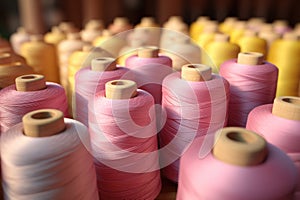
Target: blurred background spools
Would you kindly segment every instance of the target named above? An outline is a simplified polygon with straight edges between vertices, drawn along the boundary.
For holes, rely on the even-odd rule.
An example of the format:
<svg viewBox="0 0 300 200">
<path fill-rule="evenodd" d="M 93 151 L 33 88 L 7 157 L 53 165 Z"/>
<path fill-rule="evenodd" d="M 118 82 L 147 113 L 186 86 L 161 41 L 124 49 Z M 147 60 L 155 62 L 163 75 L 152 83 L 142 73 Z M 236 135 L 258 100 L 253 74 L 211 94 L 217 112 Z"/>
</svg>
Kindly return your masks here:
<svg viewBox="0 0 300 200">
<path fill-rule="evenodd" d="M 276 66 L 263 60 L 263 54 L 259 53 L 249 52 L 251 53 L 239 53 L 238 59 L 229 60 L 223 63 L 220 68 L 220 75 L 229 81 L 230 87 L 230 96 L 229 107 L 228 126 L 235 126 L 246 127 L 247 117 L 250 111 L 257 106 L 265 104 L 272 103 L 275 97 L 278 73 L 278 70 Z"/>
<path fill-rule="evenodd" d="M 7 87 L 0 91 L 0 120 L 0 125 L 2 133 L 6 131 L 13 126 L 20 122 L 24 114 L 37 109 L 43 109 L 48 108 L 57 109 L 62 111 L 67 118 L 68 114 L 68 109 L 67 100 L 66 96 L 65 91 L 61 86 L 55 83 L 49 82 L 45 82 L 45 78 L 43 75 L 31 74 L 20 76 L 16 79 L 16 84 L 11 85 Z"/>
<path fill-rule="evenodd" d="M 298 169 L 298 172 L 300 172 L 300 164 L 299 160 L 300 150 L 298 143 L 299 139 L 300 121 L 300 97 L 284 96 L 275 98 L 273 104 L 264 105 L 257 107 L 250 112 L 247 123 L 247 129 L 254 131 L 263 136 L 267 141 L 276 146 L 286 153 L 294 162 Z M 295 199 L 300 199 L 300 186 L 297 187 Z"/>
<path fill-rule="evenodd" d="M 217 75 L 211 73 L 211 68 L 207 66 L 194 64 L 189 64 L 182 67 L 181 75 L 178 71 L 169 75 L 163 80 L 163 87 L 162 106 L 166 113 L 166 122 L 162 130 L 159 134 L 161 148 L 166 149 L 161 154 L 161 161 L 163 169 L 163 174 L 169 179 L 175 182 L 178 182 L 179 162 L 179 158 L 192 142 L 195 138 L 215 133 L 219 129 L 227 125 L 227 117 L 229 97 L 229 83 L 223 78 Z"/>
<path fill-rule="evenodd" d="M 261 137 L 255 133 L 241 128 L 226 128 L 219 130 L 215 137 L 215 144 L 211 152 L 204 158 L 199 158 L 199 151 L 205 140 L 203 136 L 196 139 L 191 146 L 185 153 L 181 159 L 181 170 L 179 176 L 179 184 L 177 198 L 179 200 L 191 200 L 206 199 L 217 200 L 221 199 L 228 200 L 235 200 L 242 199 L 246 200 L 261 199 L 292 199 L 294 190 L 297 185 L 298 174 L 294 165 L 285 153 L 274 146 L 268 143 Z"/>
<path fill-rule="evenodd" d="M 42 35 L 32 35 L 29 42 L 26 42 L 22 44 L 21 49 L 21 54 L 26 60 L 29 65 L 33 67 L 35 73 L 41 74 L 45 76 L 46 80 L 49 81 L 58 83 L 60 82 L 59 77 L 58 64 L 56 50 L 54 45 L 50 44 L 44 42 L 43 37 Z"/>
<path fill-rule="evenodd" d="M 3 187 L 5 199 L 66 199 L 73 199 L 98 200 L 95 169 L 93 163 L 91 155 L 88 151 L 90 147 L 88 145 L 89 135 L 86 127 L 80 123 L 71 119 L 63 118 L 63 112 L 53 109 L 41 109 L 26 114 L 22 119 L 23 123 L 20 123 L 1 136 L 1 163 L 2 169 Z"/>
<path fill-rule="evenodd" d="M 96 95 L 93 102 L 89 104 L 89 128 L 91 136 L 91 140 L 92 150 L 95 162 L 98 184 L 99 195 L 101 199 L 155 199 L 159 194 L 161 187 L 156 130 L 156 122 L 153 96 L 143 90 L 137 90 L 137 86 L 135 82 L 127 80 L 114 80 L 106 83 L 105 90 Z"/>
</svg>

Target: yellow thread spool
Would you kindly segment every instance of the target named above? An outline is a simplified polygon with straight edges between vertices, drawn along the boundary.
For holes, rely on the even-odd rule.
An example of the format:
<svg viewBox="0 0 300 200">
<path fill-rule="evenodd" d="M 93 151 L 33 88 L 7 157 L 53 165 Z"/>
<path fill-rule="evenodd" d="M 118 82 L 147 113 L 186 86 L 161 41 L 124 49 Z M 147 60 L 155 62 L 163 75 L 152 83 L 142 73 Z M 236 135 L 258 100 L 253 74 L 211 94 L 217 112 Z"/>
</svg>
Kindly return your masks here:
<svg viewBox="0 0 300 200">
<path fill-rule="evenodd" d="M 244 21 L 240 21 L 233 27 L 235 28 L 231 31 L 230 38 L 230 42 L 237 44 L 238 44 L 239 39 L 242 38 L 246 30 L 246 23 Z"/>
<path fill-rule="evenodd" d="M 56 46 L 62 41 L 66 39 L 66 35 L 64 34 L 62 30 L 60 30 L 57 26 L 53 26 L 55 27 L 52 27 L 51 32 L 46 33 L 44 37 L 45 42 L 52 44 L 54 44 Z"/>
<path fill-rule="evenodd" d="M 59 83 L 59 73 L 58 69 L 56 52 L 55 47 L 54 45 L 46 43 L 43 40 L 43 36 L 41 35 L 33 35 L 29 38 L 32 41 L 24 43 L 21 47 L 21 55 L 24 56 L 28 64 L 33 67 L 35 73 L 41 74 L 45 76 L 46 80 L 49 81 Z"/>
<path fill-rule="evenodd" d="M 218 27 L 217 23 L 213 22 L 209 21 L 211 22 L 206 22 L 206 24 L 203 29 L 202 33 L 199 34 L 197 39 L 196 41 L 198 45 L 202 48 L 205 48 L 206 45 L 214 40 L 215 33 L 218 31 Z"/>
<path fill-rule="evenodd" d="M 33 69 L 26 64 L 26 62 L 24 58 L 18 55 L 10 53 L 0 53 L 0 89 L 6 87 L 15 83 L 15 79 L 20 76 L 22 75 L 29 74 L 33 73 Z"/>
<path fill-rule="evenodd" d="M 237 18 L 235 17 L 228 17 L 223 21 L 225 22 L 223 22 L 219 25 L 219 29 L 222 33 L 226 33 L 226 34 L 230 35 L 231 31 L 234 26 L 234 25 L 237 20 Z"/>
<path fill-rule="evenodd" d="M 64 40 L 59 43 L 58 46 L 59 63 L 60 79 L 61 84 L 67 91 L 68 89 L 68 72 L 69 58 L 73 52 L 77 51 L 82 49 L 84 45 L 88 44 L 87 43 L 82 41 L 79 33 L 70 33 L 67 35 L 67 39 Z"/>
<path fill-rule="evenodd" d="M 81 37 L 83 41 L 89 42 L 93 42 L 94 38 L 95 39 L 102 34 L 102 31 L 104 28 L 103 22 L 100 20 L 91 20 L 85 25 L 85 29 L 81 31 Z"/>
<path fill-rule="evenodd" d="M 120 52 L 117 61 L 117 63 L 121 65 L 121 66 L 125 66 L 126 59 L 133 55 L 136 55 L 138 51 L 139 48 L 143 46 L 147 46 L 145 45 L 147 44 L 140 40 L 131 40 L 130 42 L 130 46 L 123 47 Z"/>
<path fill-rule="evenodd" d="M 259 33 L 259 37 L 266 40 L 267 44 L 267 50 L 268 52 L 271 46 L 274 41 L 280 38 L 280 35 L 272 31 L 262 31 L 260 32 Z"/>
<path fill-rule="evenodd" d="M 204 29 L 204 27 L 207 21 L 209 21 L 209 17 L 205 16 L 201 16 L 199 17 L 198 17 L 196 21 L 191 24 L 190 29 L 190 36 L 193 40 L 197 41 L 197 40 L 199 36 L 202 32 Z"/>
<path fill-rule="evenodd" d="M 240 47 L 236 44 L 229 42 L 229 37 L 228 35 L 220 34 L 216 34 L 215 36 L 215 40 L 207 45 L 205 48 L 208 55 L 212 60 L 212 61 L 217 68 L 216 70 L 214 67 L 214 72 L 218 72 L 219 69 L 221 64 L 226 61 L 237 57 L 240 51 Z M 203 63 L 208 65 L 210 63 L 205 63 L 203 59 Z"/>
<path fill-rule="evenodd" d="M 298 90 L 300 78 L 300 42 L 298 37 L 293 33 L 286 33 L 283 38 L 284 39 L 279 39 L 274 42 L 271 46 L 267 59 L 270 62 L 276 65 L 279 69 L 278 81 L 277 86 L 277 91 L 276 96 L 298 96 Z"/>
<path fill-rule="evenodd" d="M 17 30 L 17 32 L 13 33 L 10 38 L 10 41 L 12 45 L 13 49 L 16 53 L 20 54 L 20 50 L 21 46 L 24 42 L 26 42 L 30 41 L 30 37 L 29 35 L 23 27 L 19 27 Z"/>
<path fill-rule="evenodd" d="M 113 56 L 102 49 L 98 47 L 94 48 L 90 45 L 86 45 L 81 49 L 83 50 L 76 51 L 72 53 L 69 59 L 68 84 L 67 92 L 69 103 L 69 107 L 74 109 L 72 104 L 73 100 L 73 96 L 75 89 L 75 76 L 76 72 L 82 68 L 86 67 L 91 66 L 91 61 L 96 58 L 101 57 L 111 57 Z M 73 113 L 75 113 L 74 110 Z"/>
<path fill-rule="evenodd" d="M 241 50 L 241 52 L 257 52 L 262 53 L 265 57 L 266 55 L 267 48 L 267 44 L 266 40 L 263 39 L 258 37 L 256 32 L 249 30 L 247 30 L 244 34 L 244 36 L 239 39 L 238 44 L 240 46 Z"/>
</svg>

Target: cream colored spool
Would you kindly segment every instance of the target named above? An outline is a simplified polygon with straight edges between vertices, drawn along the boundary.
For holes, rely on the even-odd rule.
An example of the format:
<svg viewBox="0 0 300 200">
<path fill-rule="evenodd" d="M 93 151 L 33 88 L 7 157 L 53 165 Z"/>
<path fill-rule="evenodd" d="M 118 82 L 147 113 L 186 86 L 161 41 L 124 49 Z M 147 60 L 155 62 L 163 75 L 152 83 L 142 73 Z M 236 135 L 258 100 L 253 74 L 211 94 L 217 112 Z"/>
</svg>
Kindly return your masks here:
<svg viewBox="0 0 300 200">
<path fill-rule="evenodd" d="M 99 57 L 101 58 L 96 58 L 92 60 L 91 65 L 92 72 L 93 71 L 111 71 L 116 70 L 116 62 L 114 58 L 106 57 Z"/>
<path fill-rule="evenodd" d="M 184 80 L 197 82 L 195 81 L 206 81 L 211 80 L 212 76 L 212 71 L 211 67 L 205 65 L 199 64 L 186 64 L 188 65 L 184 65 L 181 70 L 181 78 Z"/>
<path fill-rule="evenodd" d="M 272 113 L 273 114 L 275 115 L 286 119 L 300 121 L 300 97 L 288 96 L 286 96 L 276 97 L 273 104 Z"/>
<path fill-rule="evenodd" d="M 154 58 L 159 57 L 159 48 L 154 46 L 145 46 L 147 47 L 142 47 L 139 49 L 138 50 L 138 57 L 145 58 Z"/>
<path fill-rule="evenodd" d="M 218 159 L 226 163 L 241 166 L 251 166 L 258 165 L 264 162 L 267 156 L 268 152 L 267 148 L 267 144 L 264 138 L 253 132 L 243 128 L 233 127 L 228 127 L 222 129 L 218 131 L 215 137 L 215 144 L 213 150 L 213 155 Z"/>
<path fill-rule="evenodd" d="M 46 137 L 55 135 L 65 130 L 66 126 L 65 126 L 63 114 L 61 111 L 53 109 L 41 109 L 34 111 L 30 112 L 23 116 L 22 120 L 23 122 L 24 134 L 31 137 Z"/>
<path fill-rule="evenodd" d="M 106 98 L 111 99 L 129 99 L 135 97 L 137 94 L 137 86 L 135 82 L 130 80 L 112 80 L 114 81 L 110 81 L 105 84 L 105 94 Z"/>
<path fill-rule="evenodd" d="M 46 88 L 46 83 L 45 78 L 43 75 L 33 74 L 30 74 L 26 75 L 20 76 L 15 79 L 15 83 L 17 91 L 24 91 L 22 92 L 30 91 L 34 91 L 41 90 Z"/>
<path fill-rule="evenodd" d="M 241 64 L 250 65 L 259 65 L 263 64 L 263 59 L 264 57 L 262 53 L 252 52 L 241 52 L 243 53 L 239 53 L 238 56 L 237 63 Z"/>
</svg>

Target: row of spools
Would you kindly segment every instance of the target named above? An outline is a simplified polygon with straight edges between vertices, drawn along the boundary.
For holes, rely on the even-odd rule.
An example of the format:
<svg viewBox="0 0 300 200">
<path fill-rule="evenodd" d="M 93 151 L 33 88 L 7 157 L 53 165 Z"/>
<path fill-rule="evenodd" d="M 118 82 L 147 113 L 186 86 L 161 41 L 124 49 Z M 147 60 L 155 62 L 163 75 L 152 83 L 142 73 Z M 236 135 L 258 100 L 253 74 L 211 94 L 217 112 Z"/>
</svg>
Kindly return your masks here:
<svg viewBox="0 0 300 200">
<path fill-rule="evenodd" d="M 178 17 L 173 17 L 163 25 L 167 29 L 160 29 L 152 18 L 144 18 L 135 29 L 123 18 L 116 18 L 115 22 L 104 31 L 100 21 L 90 21 L 81 32 L 69 23 L 63 23 L 44 36 L 36 35 L 30 36 L 22 30 L 11 37 L 13 49 L 26 59 L 14 53 L 7 45 L 1 57 L 1 83 L 0 112 L 2 137 L 1 152 L 4 196 L 8 199 L 99 199 L 155 199 L 161 190 L 160 167 L 165 176 L 178 184 L 178 199 L 262 199 L 299 198 L 297 186 L 299 181 L 297 157 L 297 139 L 300 128 L 300 113 L 298 92 L 300 76 L 300 59 L 299 28 L 292 29 L 283 22 L 267 24 L 261 19 L 255 19 L 245 22 L 230 18 L 219 24 L 202 16 L 190 26 L 190 39 L 187 25 Z M 27 75 L 34 72 L 45 75 Z M 70 115 L 78 121 L 67 119 Z M 244 128 L 222 128 L 227 126 Z M 277 98 L 272 105 L 277 90 Z M 265 139 L 255 133 L 263 135 Z"/>
</svg>

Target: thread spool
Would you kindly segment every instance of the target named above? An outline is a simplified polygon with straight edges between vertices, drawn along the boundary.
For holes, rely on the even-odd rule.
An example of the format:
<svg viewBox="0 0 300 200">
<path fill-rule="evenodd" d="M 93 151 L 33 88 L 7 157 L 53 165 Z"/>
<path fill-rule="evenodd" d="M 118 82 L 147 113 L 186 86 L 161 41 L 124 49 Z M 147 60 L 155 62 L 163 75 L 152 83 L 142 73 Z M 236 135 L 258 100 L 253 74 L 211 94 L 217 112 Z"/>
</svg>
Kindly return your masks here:
<svg viewBox="0 0 300 200">
<path fill-rule="evenodd" d="M 56 50 L 54 45 L 46 43 L 43 40 L 43 36 L 41 35 L 33 35 L 29 38 L 32 41 L 24 43 L 21 47 L 21 55 L 24 56 L 28 64 L 33 68 L 35 73 L 41 74 L 45 76 L 46 80 L 49 81 L 59 83 L 58 60 L 57 62 Z"/>
<path fill-rule="evenodd" d="M 75 108 L 73 114 L 76 120 L 77 120 L 88 126 L 88 104 L 94 97 L 97 93 L 105 89 L 105 83 L 117 79 L 134 79 L 129 71 L 129 70 L 116 64 L 115 59 L 107 57 L 100 57 L 91 60 L 91 66 L 82 68 L 76 73 L 75 78 Z"/>
<path fill-rule="evenodd" d="M 90 67 L 91 65 L 92 60 L 99 57 L 112 57 L 112 55 L 107 52 L 99 47 L 94 48 L 90 45 L 85 45 L 80 51 L 76 51 L 72 53 L 69 59 L 68 72 L 68 90 L 67 94 L 69 95 L 68 97 L 69 103 L 69 107 L 72 107 L 72 113 L 76 113 L 75 108 L 73 104 L 75 100 L 74 96 L 75 92 L 75 75 L 81 68 Z"/>
<path fill-rule="evenodd" d="M 164 79 L 163 84 L 163 91 L 162 106 L 166 113 L 166 121 L 164 127 L 159 135 L 161 147 L 167 150 L 161 154 L 161 165 L 165 164 L 168 166 L 163 169 L 163 174 L 169 179 L 175 182 L 178 182 L 179 162 L 179 158 L 189 146 L 195 138 L 207 135 L 209 136 L 227 124 L 227 112 L 229 97 L 229 83 L 223 78 L 217 75 L 211 74 L 212 69 L 208 66 L 197 64 L 190 64 L 182 67 L 181 76 L 179 72 L 171 74 Z"/>
<path fill-rule="evenodd" d="M 75 33 L 79 31 L 77 27 L 75 26 L 73 22 L 65 21 L 61 22 L 60 22 L 58 26 L 60 30 L 62 30 L 65 34 L 74 33 Z"/>
<path fill-rule="evenodd" d="M 66 39 L 66 36 L 64 32 L 57 26 L 53 26 L 51 29 L 51 32 L 46 33 L 44 37 L 45 42 L 48 43 L 52 44 L 56 46 L 62 41 Z"/>
<path fill-rule="evenodd" d="M 67 100 L 64 89 L 60 85 L 53 83 L 49 82 L 45 82 L 45 77 L 42 75 L 33 74 L 30 74 L 17 77 L 14 85 L 11 85 L 1 90 L 0 104 L 1 104 L 0 112 L 1 114 L 0 121 L 1 132 L 5 132 L 18 123 L 21 123 L 23 115 L 34 110 L 48 108 L 57 109 L 62 111 L 67 118 L 68 112 Z"/>
<path fill-rule="evenodd" d="M 278 70 L 276 66 L 263 60 L 263 56 L 261 53 L 250 52 L 246 53 L 239 53 L 238 59 L 230 60 L 223 63 L 220 68 L 220 75 L 227 79 L 230 84 L 230 94 L 228 126 L 233 126 L 246 127 L 247 117 L 250 111 L 254 108 L 260 105 L 271 103 L 275 97 L 277 80 L 278 74 Z"/>
<path fill-rule="evenodd" d="M 249 30 L 246 30 L 244 34 L 238 41 L 238 45 L 240 46 L 241 50 L 241 52 L 257 52 L 261 53 L 265 56 L 266 56 L 267 48 L 267 43 L 265 39 L 260 38 L 257 36 L 257 32 Z"/>
<path fill-rule="evenodd" d="M 172 68 L 177 71 L 181 71 L 181 67 L 186 64 L 195 63 L 201 63 L 202 58 L 201 55 L 202 51 L 201 51 L 200 47 L 195 44 L 188 38 L 184 36 L 184 38 L 181 34 L 179 38 L 174 40 L 173 43 L 168 45 L 168 47 L 162 48 L 161 53 L 171 58 L 172 60 Z"/>
<path fill-rule="evenodd" d="M 288 26 L 288 22 L 285 20 L 275 20 L 272 24 L 274 28 L 274 31 L 279 34 L 282 35 L 290 31 L 291 28 Z"/>
<path fill-rule="evenodd" d="M 1 136 L 1 150 L 2 170 L 4 186 L 4 196 L 8 199 L 18 199 L 22 200 L 29 199 L 91 199 L 95 200 L 98 199 L 95 170 L 92 159 L 86 148 L 90 147 L 82 142 L 89 140 L 87 128 L 78 122 L 68 119 L 63 119 L 63 113 L 58 110 L 52 109 L 42 109 L 27 113 L 23 118 L 23 122 L 15 126 Z"/>
<path fill-rule="evenodd" d="M 98 184 L 99 195 L 101 199 L 155 199 L 158 195 L 161 188 L 160 174 L 158 162 L 156 129 L 155 126 L 155 118 L 153 110 L 151 109 L 154 105 L 153 97 L 148 93 L 141 90 L 136 90 L 137 94 L 134 98 L 132 94 L 136 89 L 136 85 L 132 81 L 118 80 L 106 83 L 105 90 L 96 95 L 93 102 L 89 104 L 89 125 L 91 136 L 91 140 L 97 175 L 99 175 Z M 119 123 L 121 118 L 126 120 Z M 102 123 L 98 120 L 105 120 Z M 125 116 L 127 112 L 129 115 Z"/>
<path fill-rule="evenodd" d="M 18 54 L 20 54 L 20 50 L 21 46 L 24 42 L 26 42 L 30 41 L 30 37 L 28 33 L 27 33 L 23 27 L 19 27 L 16 32 L 12 34 L 10 38 L 10 42 L 14 51 Z"/>
<path fill-rule="evenodd" d="M 206 22 L 206 24 L 204 28 L 203 27 L 203 32 L 200 34 L 198 36 L 195 41 L 197 41 L 197 43 L 201 48 L 205 48 L 206 45 L 213 41 L 216 33 L 217 33 L 218 29 L 217 23 L 214 23 Z"/>
<path fill-rule="evenodd" d="M 158 25 L 153 17 L 145 17 L 141 18 L 141 19 L 140 23 L 135 26 L 135 28 L 144 28 L 155 27 L 159 27 L 159 25 Z"/>
<path fill-rule="evenodd" d="M 13 52 L 13 50 L 9 42 L 5 39 L 1 37 L 0 38 L 0 53 L 11 52 Z"/>
<path fill-rule="evenodd" d="M 234 27 L 230 34 L 230 42 L 237 44 L 238 44 L 239 39 L 242 38 L 245 33 L 247 26 L 245 22 L 243 21 L 238 21 L 240 22 L 236 22 L 236 26 L 235 24 Z"/>
<path fill-rule="evenodd" d="M 236 44 L 229 42 L 229 37 L 228 35 L 220 34 L 216 34 L 213 42 L 210 43 L 205 46 L 206 52 L 208 56 L 212 61 L 216 67 L 215 72 L 218 72 L 221 64 L 226 61 L 237 57 L 240 51 L 240 47 Z M 203 63 L 207 64 L 210 62 L 205 61 L 205 59 L 203 61 Z M 203 58 L 205 57 L 204 55 Z"/>
<path fill-rule="evenodd" d="M 300 78 L 299 73 L 300 75 L 300 57 L 298 56 L 300 53 L 300 43 L 299 39 L 294 39 L 298 37 L 296 37 L 291 34 L 285 34 L 284 38 L 274 41 L 270 48 L 267 59 L 270 62 L 275 64 L 279 68 L 279 72 L 276 96 L 298 96 L 298 90 Z"/>
<path fill-rule="evenodd" d="M 138 54 L 130 57 L 125 61 L 125 66 L 133 72 L 138 88 L 145 90 L 151 94 L 154 98 L 155 104 L 161 104 L 161 84 L 163 80 L 166 76 L 172 72 L 172 61 L 168 56 L 158 55 L 159 51 L 158 47 L 153 47 L 149 46 L 147 47 L 143 47 L 138 50 Z"/>
<path fill-rule="evenodd" d="M 250 156 L 250 158 L 243 159 L 252 162 L 252 158 L 258 157 L 260 161 L 265 156 L 265 149 L 256 153 L 250 151 L 256 148 L 259 141 L 264 141 L 261 137 L 250 131 L 244 129 L 232 128 L 226 128 L 218 132 L 227 133 L 227 137 L 219 138 L 216 134 L 216 143 L 214 149 L 205 158 L 199 159 L 199 149 L 203 146 L 204 138 L 197 138 L 181 158 L 177 199 L 183 200 L 209 199 L 213 200 L 222 199 L 226 200 L 241 199 L 249 200 L 254 199 L 291 199 L 293 195 L 294 189 L 297 185 L 297 172 L 292 162 L 281 150 L 270 144 L 266 144 L 268 154 L 263 162 L 257 162 L 254 166 L 244 162 L 245 165 L 239 165 L 218 159 L 215 154 L 215 148 L 222 143 L 229 143 L 233 144 L 224 146 L 223 156 L 234 157 L 225 153 L 231 152 L 226 148 L 236 148 L 235 154 L 240 154 L 239 157 Z M 222 181 L 215 181 L 218 177 L 222 177 Z M 270 169 L 274 170 L 275 173 L 269 174 Z M 248 142 L 248 138 L 254 139 Z M 231 180 L 230 184 L 228 186 L 228 180 Z M 240 135 L 243 137 L 234 137 Z"/>
<path fill-rule="evenodd" d="M 222 33 L 229 34 L 230 36 L 231 31 L 234 26 L 234 25 L 238 19 L 235 17 L 227 17 L 221 24 L 220 22 L 219 29 Z"/>
<path fill-rule="evenodd" d="M 120 52 L 118 58 L 117 63 L 123 66 L 125 66 L 126 59 L 129 58 L 129 57 L 137 54 L 139 48 L 143 46 L 147 46 L 146 43 L 145 39 L 141 39 L 139 38 L 135 39 L 136 36 L 135 35 L 131 35 L 134 37 L 130 37 L 130 40 L 128 41 L 129 45 L 122 48 Z"/>
<path fill-rule="evenodd" d="M 209 17 L 205 16 L 199 16 L 196 21 L 191 24 L 190 29 L 190 35 L 192 39 L 196 41 L 199 35 L 203 30 L 205 26 L 206 22 L 210 21 L 209 20 Z"/>
<path fill-rule="evenodd" d="M 61 85 L 67 90 L 68 86 L 68 69 L 69 59 L 72 53 L 76 51 L 81 50 L 84 46 L 88 44 L 88 43 L 82 41 L 79 33 L 71 33 L 67 34 L 67 39 L 60 42 L 58 46 L 59 63 L 60 81 Z"/>
<path fill-rule="evenodd" d="M 4 88 L 10 85 L 14 84 L 15 78 L 22 75 L 27 74 L 33 73 L 33 69 L 27 65 L 25 59 L 22 57 L 18 55 L 10 53 L 0 53 L 0 89 Z"/>
<path fill-rule="evenodd" d="M 298 157 L 299 157 L 300 149 L 297 143 L 299 139 L 300 119 L 300 98 L 291 96 L 282 96 L 275 99 L 273 104 L 264 105 L 257 107 L 250 112 L 247 123 L 247 129 L 254 131 L 262 135 L 267 141 L 281 149 L 283 151 L 292 159 L 298 170 L 300 173 L 300 165 Z M 298 185 L 295 195 L 295 199 L 298 199 L 300 196 L 300 188 Z"/>
<path fill-rule="evenodd" d="M 80 32 L 82 40 L 86 42 L 90 42 L 91 43 L 95 39 L 102 34 L 102 31 L 104 28 L 103 22 L 100 20 L 91 20 L 85 25 L 85 29 Z"/>
<path fill-rule="evenodd" d="M 126 31 L 127 31 L 133 28 L 131 24 L 129 22 L 128 18 L 124 17 L 116 17 L 113 22 L 114 23 L 110 24 L 108 28 L 109 30 L 113 35 L 116 34 Z"/>
<path fill-rule="evenodd" d="M 275 33 L 272 31 L 263 31 L 259 32 L 259 37 L 265 39 L 267 43 L 267 52 L 268 52 L 271 46 L 274 41 L 280 38 L 280 35 L 276 33 Z"/>
</svg>

